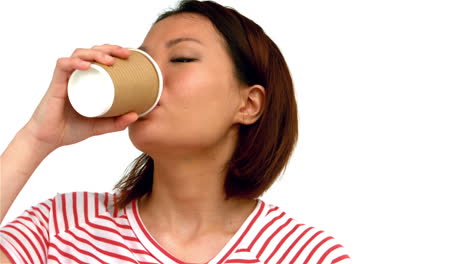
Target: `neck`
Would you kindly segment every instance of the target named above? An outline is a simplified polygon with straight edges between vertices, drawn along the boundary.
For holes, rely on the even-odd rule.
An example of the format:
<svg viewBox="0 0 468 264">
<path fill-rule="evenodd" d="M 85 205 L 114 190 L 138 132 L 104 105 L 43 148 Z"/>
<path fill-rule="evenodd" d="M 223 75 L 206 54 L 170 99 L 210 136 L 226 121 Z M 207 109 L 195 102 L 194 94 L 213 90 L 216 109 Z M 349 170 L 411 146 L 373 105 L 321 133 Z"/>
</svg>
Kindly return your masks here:
<svg viewBox="0 0 468 264">
<path fill-rule="evenodd" d="M 150 219 L 151 223 L 147 223 L 160 230 L 178 230 L 182 227 L 186 228 L 185 233 L 200 233 L 223 230 L 234 233 L 253 209 L 256 203 L 254 200 L 225 199 L 224 188 L 224 181 L 226 173 L 224 167 L 231 157 L 235 146 L 235 139 L 224 143 L 210 150 L 180 157 L 157 155 L 152 156 L 154 161 L 154 169 L 152 193 L 140 200 L 140 212 L 145 214 L 146 218 Z"/>
</svg>

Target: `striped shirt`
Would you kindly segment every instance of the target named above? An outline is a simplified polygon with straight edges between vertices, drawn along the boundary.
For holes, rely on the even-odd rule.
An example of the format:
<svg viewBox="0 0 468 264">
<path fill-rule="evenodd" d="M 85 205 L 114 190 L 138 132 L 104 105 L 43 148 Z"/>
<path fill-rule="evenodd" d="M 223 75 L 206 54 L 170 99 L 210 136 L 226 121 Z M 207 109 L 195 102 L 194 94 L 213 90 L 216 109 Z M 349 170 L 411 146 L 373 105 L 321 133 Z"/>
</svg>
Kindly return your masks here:
<svg viewBox="0 0 468 264">
<path fill-rule="evenodd" d="M 0 229 L 0 247 L 13 263 L 120 263 L 163 264 L 185 263 L 166 251 L 148 231 L 141 220 L 138 210 L 137 200 L 132 201 L 125 208 L 118 210 L 113 206 L 117 196 L 113 193 L 72 192 L 58 195 L 27 210 L 20 216 Z M 319 229 L 299 223 L 277 207 L 258 200 L 256 207 L 232 238 L 217 255 L 207 264 L 224 263 L 323 263 L 330 264 L 335 263 L 344 264 L 350 261 L 343 248 L 335 239 Z"/>
</svg>

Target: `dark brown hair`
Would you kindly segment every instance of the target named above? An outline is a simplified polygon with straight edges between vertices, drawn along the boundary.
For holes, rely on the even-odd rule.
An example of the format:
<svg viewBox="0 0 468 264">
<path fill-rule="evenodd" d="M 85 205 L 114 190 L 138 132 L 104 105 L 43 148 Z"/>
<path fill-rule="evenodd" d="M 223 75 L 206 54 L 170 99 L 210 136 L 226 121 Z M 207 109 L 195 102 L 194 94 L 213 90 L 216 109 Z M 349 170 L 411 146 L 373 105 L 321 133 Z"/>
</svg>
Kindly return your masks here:
<svg viewBox="0 0 468 264">
<path fill-rule="evenodd" d="M 226 198 L 256 198 L 263 194 L 274 182 L 285 168 L 296 143 L 298 135 L 298 126 L 297 109 L 292 80 L 288 67 L 278 47 L 265 33 L 261 27 L 232 8 L 223 6 L 211 1 L 198 1 L 191 0 L 180 2 L 177 8 L 166 12 L 160 15 L 154 24 L 170 16 L 182 13 L 195 13 L 207 17 L 225 40 L 226 48 L 232 59 L 237 79 L 250 86 L 257 84 L 264 86 L 266 95 L 263 113 L 255 123 L 250 125 L 240 125 L 238 144 L 231 159 L 226 165 L 226 176 L 224 186 Z M 121 191 L 116 204 L 117 208 L 123 208 L 130 202 L 152 191 L 154 162 L 150 156 L 143 152 L 127 169 L 123 178 L 114 186 L 114 190 Z"/>
</svg>

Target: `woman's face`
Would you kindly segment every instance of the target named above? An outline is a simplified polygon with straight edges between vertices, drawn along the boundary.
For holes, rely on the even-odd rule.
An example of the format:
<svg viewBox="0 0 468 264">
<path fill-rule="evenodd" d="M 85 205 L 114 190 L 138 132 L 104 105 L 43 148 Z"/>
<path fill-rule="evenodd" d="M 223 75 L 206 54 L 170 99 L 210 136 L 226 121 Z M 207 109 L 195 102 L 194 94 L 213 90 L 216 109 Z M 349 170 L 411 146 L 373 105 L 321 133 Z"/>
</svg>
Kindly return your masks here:
<svg viewBox="0 0 468 264">
<path fill-rule="evenodd" d="M 129 135 L 132 142 L 138 149 L 149 154 L 167 151 L 200 151 L 218 144 L 227 138 L 228 133 L 232 136 L 242 118 L 238 112 L 241 105 L 241 84 L 235 79 L 233 64 L 224 45 L 222 38 L 208 19 L 201 15 L 185 13 L 171 16 L 162 20 L 153 26 L 141 46 L 153 57 L 160 67 L 163 75 L 164 86 L 159 105 L 149 114 L 129 126 Z"/>
</svg>

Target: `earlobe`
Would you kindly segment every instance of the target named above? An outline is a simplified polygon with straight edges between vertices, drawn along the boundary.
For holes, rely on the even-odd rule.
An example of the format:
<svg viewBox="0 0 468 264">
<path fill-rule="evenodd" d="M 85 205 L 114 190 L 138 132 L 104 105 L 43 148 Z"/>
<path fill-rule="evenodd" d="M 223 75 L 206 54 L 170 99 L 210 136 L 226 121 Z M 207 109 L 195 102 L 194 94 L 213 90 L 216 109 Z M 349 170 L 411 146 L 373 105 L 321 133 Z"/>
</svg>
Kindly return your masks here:
<svg viewBox="0 0 468 264">
<path fill-rule="evenodd" d="M 262 114 L 264 110 L 265 104 L 265 88 L 260 85 L 254 85 L 243 89 L 241 93 L 242 95 L 243 104 L 238 113 L 239 115 L 239 123 L 246 125 L 249 125 L 254 123 L 259 119 Z"/>
</svg>

